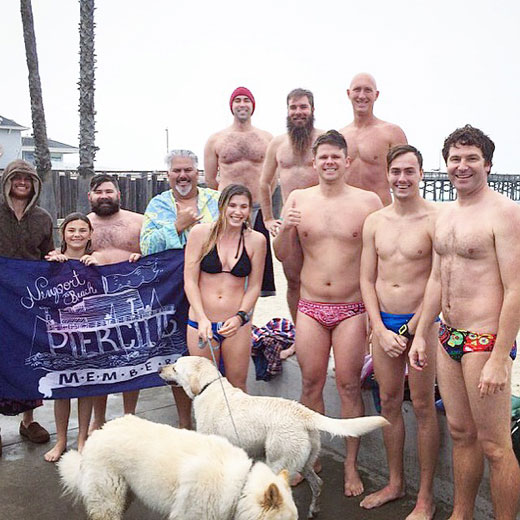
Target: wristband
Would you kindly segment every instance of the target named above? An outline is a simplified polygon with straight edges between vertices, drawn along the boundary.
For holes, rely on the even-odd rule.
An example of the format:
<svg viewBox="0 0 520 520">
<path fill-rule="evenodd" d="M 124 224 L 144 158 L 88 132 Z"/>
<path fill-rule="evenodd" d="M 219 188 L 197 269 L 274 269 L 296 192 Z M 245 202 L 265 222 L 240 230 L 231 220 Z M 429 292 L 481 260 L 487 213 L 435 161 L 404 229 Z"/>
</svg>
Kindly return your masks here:
<svg viewBox="0 0 520 520">
<path fill-rule="evenodd" d="M 249 315 L 244 311 L 239 310 L 236 314 L 241 320 L 242 321 L 242 325 L 247 324 L 245 323 L 249 322 Z"/>
</svg>

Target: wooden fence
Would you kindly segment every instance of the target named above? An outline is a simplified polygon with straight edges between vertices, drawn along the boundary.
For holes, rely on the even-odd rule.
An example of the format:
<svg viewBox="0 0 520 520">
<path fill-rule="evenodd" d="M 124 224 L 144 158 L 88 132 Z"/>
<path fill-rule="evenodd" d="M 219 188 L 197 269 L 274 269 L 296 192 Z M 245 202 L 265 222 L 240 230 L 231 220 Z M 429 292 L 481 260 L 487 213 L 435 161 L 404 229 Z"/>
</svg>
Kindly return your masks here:
<svg viewBox="0 0 520 520">
<path fill-rule="evenodd" d="M 79 179 L 76 171 L 67 171 L 55 170 L 46 183 L 40 204 L 59 219 L 74 211 L 90 212 L 87 195 L 90 179 Z M 95 173 L 108 173 L 118 179 L 121 191 L 121 206 L 128 210 L 144 213 L 149 200 L 157 194 L 169 188 L 166 171 L 148 171 L 130 172 L 116 171 L 104 172 L 98 171 Z M 456 199 L 456 193 L 445 172 L 425 172 L 423 180 L 420 185 L 421 194 L 425 199 L 435 201 L 452 201 Z M 520 175 L 510 175 L 490 174 L 488 180 L 490 186 L 497 191 L 502 193 L 516 201 L 520 201 Z M 274 197 L 275 214 L 281 206 L 279 189 Z M 203 181 L 203 171 L 199 169 L 199 182 Z M 54 197 L 48 197 L 53 190 Z"/>
</svg>

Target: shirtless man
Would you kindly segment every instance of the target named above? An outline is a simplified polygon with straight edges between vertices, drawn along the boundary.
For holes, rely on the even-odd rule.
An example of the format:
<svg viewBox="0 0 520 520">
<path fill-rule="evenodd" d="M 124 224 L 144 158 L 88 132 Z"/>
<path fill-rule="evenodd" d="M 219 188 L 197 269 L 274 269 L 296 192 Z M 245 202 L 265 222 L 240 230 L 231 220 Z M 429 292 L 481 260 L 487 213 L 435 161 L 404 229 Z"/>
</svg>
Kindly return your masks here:
<svg viewBox="0 0 520 520">
<path fill-rule="evenodd" d="M 392 204 L 372 214 L 366 219 L 363 230 L 363 250 L 361 264 L 361 287 L 363 299 L 372 325 L 372 352 L 375 372 L 380 390 L 382 413 L 391 423 L 383 432 L 390 476 L 388 484 L 380 490 L 365 497 L 360 506 L 369 510 L 406 495 L 403 465 L 403 452 L 405 436 L 402 408 L 407 353 L 418 319 L 426 285 L 431 271 L 434 222 L 437 213 L 434 204 L 424 200 L 419 194 L 419 183 L 423 176 L 421 153 L 411 145 L 399 145 L 389 151 L 387 157 L 387 178 L 394 197 Z M 406 520 L 430 520 L 434 517 L 433 482 L 439 443 L 439 435 L 434 394 L 435 368 L 432 362 L 423 372 L 410 371 L 408 380 L 418 427 L 418 446 L 421 480 L 416 506 Z M 427 348 L 429 359 L 435 359 L 438 343 L 438 324 L 431 323 L 427 332 Z"/>
<path fill-rule="evenodd" d="M 274 237 L 280 229 L 281 221 L 274 219 L 271 198 L 271 187 L 274 179 L 278 176 L 284 204 L 292 190 L 305 188 L 318 185 L 318 175 L 313 167 L 312 144 L 323 131 L 314 128 L 314 100 L 313 95 L 310 91 L 298 88 L 291 91 L 287 97 L 287 133 L 274 138 L 269 145 L 260 182 L 261 206 L 266 227 Z M 283 261 L 283 267 L 287 282 L 287 299 L 289 308 L 293 321 L 295 321 L 300 291 L 300 273 L 302 265 L 302 260 L 296 249 L 293 255 L 286 256 Z"/>
<path fill-rule="evenodd" d="M 99 264 L 112 264 L 125 261 L 136 262 L 140 257 L 139 237 L 144 215 L 119 208 L 121 196 L 117 180 L 109 174 L 98 174 L 93 177 L 90 183 L 90 189 L 88 196 L 92 211 L 88 216 L 93 226 L 92 249 L 99 254 Z M 96 396 L 94 400 L 93 410 L 94 414 L 90 429 L 92 431 L 101 427 L 105 422 L 107 396 Z M 135 414 L 139 391 L 123 392 L 123 398 L 124 414 Z"/>
<path fill-rule="evenodd" d="M 298 303 L 298 316 L 296 322 L 296 352 L 302 373 L 302 389 L 301 402 L 313 410 L 324 413 L 323 389 L 326 379 L 330 350 L 332 345 L 336 369 L 336 381 L 343 417 L 363 416 L 364 411 L 360 386 L 360 376 L 365 354 L 366 324 L 365 308 L 361 298 L 359 273 L 362 244 L 362 227 L 367 216 L 383 206 L 376 195 L 348 185 L 343 181 L 349 167 L 346 142 L 339 132 L 331 130 L 317 138 L 312 148 L 315 169 L 319 177 L 319 185 L 304 189 L 296 189 L 289 194 L 283 212 L 283 221 L 274 243 L 275 254 L 282 261 L 295 254 L 294 248 L 298 247 L 303 259 L 301 274 L 301 298 Z M 356 463 L 359 439 L 347 439 L 347 455 L 345 463 L 345 496 L 355 496 L 363 493 L 363 485 L 358 472 Z"/>
<path fill-rule="evenodd" d="M 268 144 L 273 136 L 269 133 L 252 126 L 251 119 L 256 105 L 254 97 L 250 90 L 244 87 L 238 87 L 232 93 L 229 102 L 230 109 L 234 118 L 232 125 L 225 129 L 212 135 L 208 140 L 205 147 L 204 156 L 205 182 L 209 188 L 221 191 L 230 184 L 242 184 L 250 190 L 253 198 L 253 209 L 251 220 L 254 229 L 262 233 L 267 238 L 267 250 L 261 296 L 271 296 L 275 294 L 274 277 L 270 244 L 269 233 L 265 227 L 259 202 L 260 196 L 260 178 Z"/>
<path fill-rule="evenodd" d="M 386 173 L 386 155 L 389 149 L 395 145 L 407 143 L 406 136 L 400 127 L 391 123 L 383 121 L 375 117 L 373 113 L 374 104 L 379 95 L 375 80 L 370 74 L 360 73 L 353 78 L 347 93 L 353 107 L 354 121 L 340 131 L 348 142 L 351 164 L 347 181 L 350 185 L 374 192 L 378 195 L 385 206 L 390 204 L 392 200 Z"/>
<path fill-rule="evenodd" d="M 482 131 L 467 125 L 452 133 L 445 141 L 442 153 L 447 165 L 448 177 L 457 191 L 458 199 L 441 210 L 435 224 L 433 269 L 427 286 L 421 315 L 409 356 L 412 367 L 423 371 L 433 362 L 427 350 L 427 335 L 433 321 L 442 309 L 439 337 L 441 344 L 437 357 L 438 379 L 453 445 L 454 507 L 450 520 L 467 520 L 473 518 L 474 503 L 482 475 L 484 454 L 489 463 L 491 491 L 495 519 L 512 520 L 516 518 L 520 500 L 520 469 L 512 448 L 510 429 L 511 407 L 511 376 L 512 360 L 516 354 L 515 340 L 520 326 L 520 244 L 520 207 L 513 201 L 487 187 L 487 177 L 492 165 L 494 144 Z"/>
</svg>

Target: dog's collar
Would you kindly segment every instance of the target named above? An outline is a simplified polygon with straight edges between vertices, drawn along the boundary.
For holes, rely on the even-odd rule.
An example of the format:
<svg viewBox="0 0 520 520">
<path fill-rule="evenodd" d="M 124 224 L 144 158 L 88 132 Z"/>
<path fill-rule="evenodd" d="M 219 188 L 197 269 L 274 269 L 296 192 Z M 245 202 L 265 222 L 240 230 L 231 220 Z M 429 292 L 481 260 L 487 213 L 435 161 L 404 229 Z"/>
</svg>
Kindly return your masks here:
<svg viewBox="0 0 520 520">
<path fill-rule="evenodd" d="M 216 377 L 216 378 L 209 382 L 205 384 L 197 395 L 196 397 L 201 395 L 210 385 L 219 379 L 220 379 L 220 377 Z"/>
</svg>

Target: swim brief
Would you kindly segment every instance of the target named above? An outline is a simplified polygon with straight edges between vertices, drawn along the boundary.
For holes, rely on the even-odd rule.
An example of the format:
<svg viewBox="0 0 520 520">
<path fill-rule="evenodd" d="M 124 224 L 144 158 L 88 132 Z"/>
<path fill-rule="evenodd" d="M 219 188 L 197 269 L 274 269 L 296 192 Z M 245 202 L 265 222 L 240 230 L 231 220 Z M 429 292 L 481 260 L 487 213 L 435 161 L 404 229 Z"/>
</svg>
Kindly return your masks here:
<svg viewBox="0 0 520 520">
<path fill-rule="evenodd" d="M 298 303 L 298 311 L 312 318 L 325 327 L 331 329 L 335 327 L 340 323 L 346 319 L 362 314 L 366 312 L 363 302 L 345 303 L 336 303 L 314 302 L 304 299 L 300 299 Z"/>
<path fill-rule="evenodd" d="M 214 339 L 218 342 L 220 346 L 225 338 L 225 337 L 218 333 L 218 330 L 223 326 L 224 322 L 212 322 L 211 325 L 213 335 L 213 339 Z M 198 322 L 188 319 L 187 324 L 193 328 L 198 329 Z"/>
<path fill-rule="evenodd" d="M 397 334 L 399 334 L 399 330 L 403 325 L 407 324 L 414 315 L 414 313 L 404 314 L 393 314 L 380 311 L 382 321 L 386 328 L 392 331 Z"/>
<path fill-rule="evenodd" d="M 491 352 L 495 344 L 497 335 L 486 333 L 474 333 L 466 330 L 453 328 L 441 321 L 439 332 L 439 339 L 444 349 L 453 360 L 460 362 L 464 354 L 475 352 Z M 513 360 L 516 358 L 517 346 L 515 341 L 509 355 Z"/>
<path fill-rule="evenodd" d="M 409 322 L 414 315 L 414 313 L 402 314 L 394 314 L 388 313 L 381 311 L 380 313 L 382 321 L 386 328 L 398 334 L 401 327 Z M 441 318 L 437 317 L 434 322 L 439 322 Z"/>
</svg>

